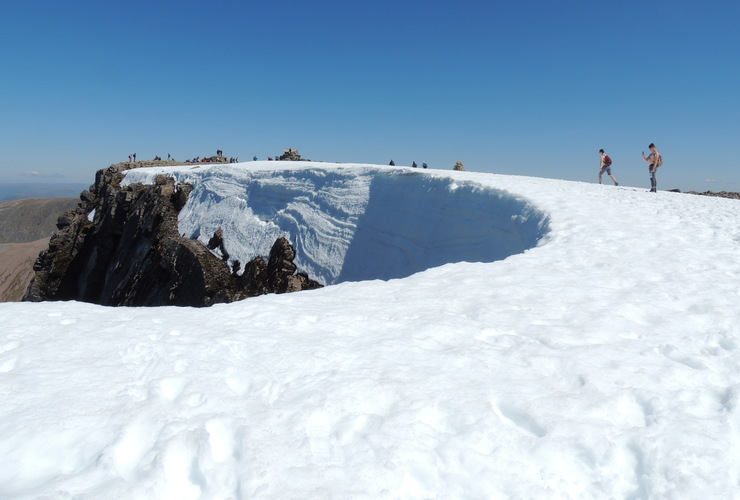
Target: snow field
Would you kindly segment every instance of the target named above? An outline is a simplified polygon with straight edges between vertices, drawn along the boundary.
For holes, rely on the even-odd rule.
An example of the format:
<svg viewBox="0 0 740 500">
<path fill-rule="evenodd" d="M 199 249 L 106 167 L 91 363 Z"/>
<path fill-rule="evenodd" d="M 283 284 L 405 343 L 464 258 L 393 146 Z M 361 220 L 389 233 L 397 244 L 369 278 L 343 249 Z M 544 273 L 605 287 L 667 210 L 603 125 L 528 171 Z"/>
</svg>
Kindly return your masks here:
<svg viewBox="0 0 740 500">
<path fill-rule="evenodd" d="M 740 370 L 740 212 L 735 201 L 533 178 L 431 171 L 419 176 L 422 186 L 480 185 L 490 198 L 521 200 L 546 217 L 548 230 L 537 244 L 496 262 L 460 262 L 441 265 L 397 279 L 349 282 L 297 294 L 265 296 L 210 308 L 106 308 L 82 303 L 0 304 L 0 497 L 17 498 L 415 498 L 732 498 L 740 496 L 738 453 Z M 209 188 L 195 212 L 223 210 L 236 175 L 226 169 L 208 180 L 223 178 L 224 189 Z M 345 191 L 336 199 L 364 201 L 366 182 L 332 179 L 345 176 L 330 166 L 312 166 Z M 278 166 L 261 174 L 279 189 L 294 181 Z M 488 222 L 483 210 L 455 220 L 472 231 Z M 327 202 L 324 219 L 344 220 Z M 421 235 L 406 235 L 407 241 L 420 241 Z"/>
</svg>

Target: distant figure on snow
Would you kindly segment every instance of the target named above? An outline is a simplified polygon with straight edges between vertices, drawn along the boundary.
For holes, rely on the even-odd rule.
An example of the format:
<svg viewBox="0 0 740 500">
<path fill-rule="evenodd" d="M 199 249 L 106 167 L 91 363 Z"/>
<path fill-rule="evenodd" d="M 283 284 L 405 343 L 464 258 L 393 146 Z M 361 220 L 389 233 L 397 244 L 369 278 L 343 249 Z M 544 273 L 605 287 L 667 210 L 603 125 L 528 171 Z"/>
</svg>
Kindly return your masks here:
<svg viewBox="0 0 740 500">
<path fill-rule="evenodd" d="M 649 145 L 650 154 L 646 157 L 643 150 L 642 155 L 643 160 L 647 162 L 649 166 L 650 179 L 651 183 L 651 187 L 650 192 L 657 192 L 657 184 L 656 173 L 658 168 L 663 165 L 663 161 L 662 156 L 653 143 Z"/>
<path fill-rule="evenodd" d="M 257 161 L 258 160 L 257 156 L 254 156 L 253 159 L 253 161 Z"/>
<path fill-rule="evenodd" d="M 602 176 L 605 171 L 613 181 L 615 186 L 619 186 L 617 180 L 612 174 L 611 169 L 612 161 L 610 157 L 606 155 L 604 149 L 599 149 L 600 159 L 600 168 L 599 172 L 598 177 L 599 184 L 602 184 Z"/>
<path fill-rule="evenodd" d="M 453 170 L 458 171 L 465 171 L 465 169 L 462 161 L 457 161 L 453 168 Z"/>
<path fill-rule="evenodd" d="M 131 154 L 127 157 L 129 158 L 129 162 L 132 162 L 132 156 Z"/>
<path fill-rule="evenodd" d="M 426 163 L 424 161 L 422 164 L 422 168 L 426 169 L 427 168 L 428 168 Z"/>
<path fill-rule="evenodd" d="M 171 156 L 168 152 L 168 162 L 171 158 Z"/>
<path fill-rule="evenodd" d="M 134 153 L 133 156 L 133 160 L 135 163 L 136 159 L 136 153 Z"/>
<path fill-rule="evenodd" d="M 395 166 L 395 162 L 392 160 L 391 159 L 389 165 L 391 166 Z"/>
<path fill-rule="evenodd" d="M 415 161 L 412 162 L 412 167 L 414 168 L 418 168 L 418 167 Z"/>
</svg>

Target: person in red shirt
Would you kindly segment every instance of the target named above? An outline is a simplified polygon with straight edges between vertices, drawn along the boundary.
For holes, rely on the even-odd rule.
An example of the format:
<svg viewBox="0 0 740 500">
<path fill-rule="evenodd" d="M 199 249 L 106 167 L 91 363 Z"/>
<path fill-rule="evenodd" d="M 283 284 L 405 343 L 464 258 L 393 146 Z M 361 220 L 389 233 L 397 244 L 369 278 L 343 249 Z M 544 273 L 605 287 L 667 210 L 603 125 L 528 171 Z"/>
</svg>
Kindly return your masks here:
<svg viewBox="0 0 740 500">
<path fill-rule="evenodd" d="M 612 161 L 610 157 L 606 155 L 604 149 L 599 149 L 600 159 L 600 168 L 598 176 L 599 184 L 603 183 L 602 182 L 602 176 L 605 171 L 613 181 L 615 186 L 619 186 L 618 185 L 617 179 L 612 175 L 611 168 Z"/>
</svg>

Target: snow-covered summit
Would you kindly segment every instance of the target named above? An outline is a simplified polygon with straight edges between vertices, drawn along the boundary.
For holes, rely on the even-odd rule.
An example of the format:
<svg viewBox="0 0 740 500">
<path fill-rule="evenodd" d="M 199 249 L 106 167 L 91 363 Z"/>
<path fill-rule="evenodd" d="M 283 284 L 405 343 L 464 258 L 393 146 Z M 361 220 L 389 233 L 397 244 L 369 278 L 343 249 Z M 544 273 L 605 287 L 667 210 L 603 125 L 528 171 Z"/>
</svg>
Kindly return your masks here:
<svg viewBox="0 0 740 500">
<path fill-rule="evenodd" d="M 349 282 L 293 294 L 264 296 L 208 308 L 112 308 L 76 303 L 0 303 L 0 497 L 16 499 L 59 498 L 235 499 L 240 498 L 495 498 L 740 498 L 740 208 L 734 200 L 544 179 L 463 172 L 431 171 L 408 177 L 438 198 L 464 193 L 482 207 L 477 215 L 451 217 L 461 234 L 475 235 L 487 210 L 513 203 L 508 215 L 546 223 L 548 232 L 528 249 L 491 263 L 465 258 L 398 279 Z M 224 186 L 201 191 L 200 212 L 211 211 L 222 222 L 262 204 L 260 219 L 271 205 L 286 214 L 318 214 L 329 219 L 351 219 L 330 207 L 377 202 L 363 195 L 367 178 L 391 173 L 382 167 L 310 165 L 303 174 L 298 165 L 212 167 L 202 181 Z M 294 194 L 293 180 L 316 186 L 322 173 L 338 186 L 335 203 L 321 201 L 332 192 L 300 202 L 322 209 L 287 211 L 285 203 L 263 202 L 258 190 L 241 186 L 244 203 L 238 210 L 224 205 L 238 183 L 236 170 L 250 168 L 270 184 L 270 198 L 281 189 Z M 393 237 L 416 230 L 407 218 L 384 211 Z M 350 177 L 339 183 L 340 171 L 354 168 L 359 180 L 355 191 Z M 191 216 L 208 236 L 203 212 Z M 330 270 L 325 260 L 316 259 L 316 270 Z M 176 173 L 184 180 L 202 168 Z M 453 249 L 459 241 L 437 241 Z M 357 222 L 347 233 L 365 227 Z"/>
</svg>

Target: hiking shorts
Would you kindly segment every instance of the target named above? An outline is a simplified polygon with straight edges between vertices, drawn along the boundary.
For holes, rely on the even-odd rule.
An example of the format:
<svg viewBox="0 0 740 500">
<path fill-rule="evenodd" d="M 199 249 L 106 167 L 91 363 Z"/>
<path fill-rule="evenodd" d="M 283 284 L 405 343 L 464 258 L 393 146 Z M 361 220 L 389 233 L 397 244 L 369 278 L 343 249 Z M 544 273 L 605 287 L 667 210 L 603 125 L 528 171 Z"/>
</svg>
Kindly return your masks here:
<svg viewBox="0 0 740 500">
<path fill-rule="evenodd" d="M 604 173 L 605 171 L 610 177 L 612 174 L 611 169 L 611 165 L 606 165 L 602 166 L 599 173 L 600 175 Z"/>
</svg>

